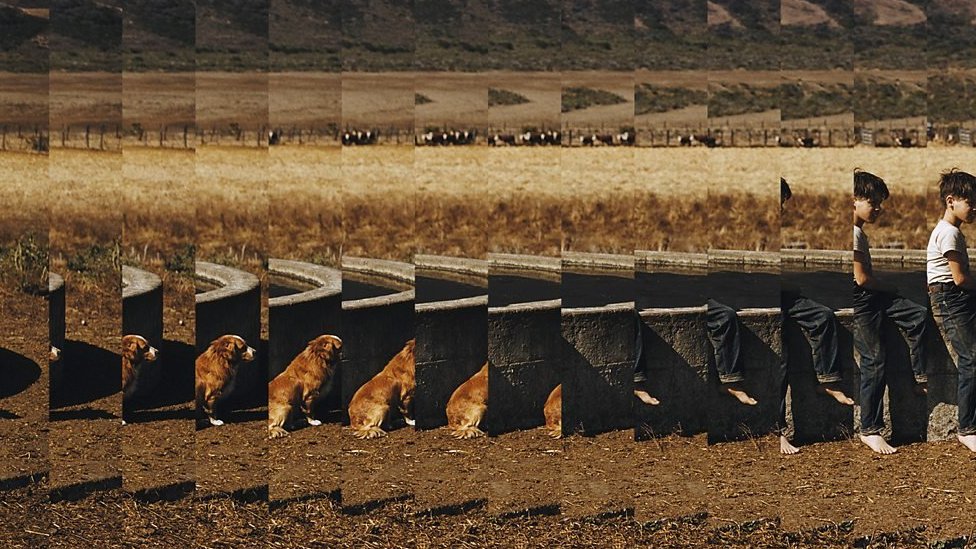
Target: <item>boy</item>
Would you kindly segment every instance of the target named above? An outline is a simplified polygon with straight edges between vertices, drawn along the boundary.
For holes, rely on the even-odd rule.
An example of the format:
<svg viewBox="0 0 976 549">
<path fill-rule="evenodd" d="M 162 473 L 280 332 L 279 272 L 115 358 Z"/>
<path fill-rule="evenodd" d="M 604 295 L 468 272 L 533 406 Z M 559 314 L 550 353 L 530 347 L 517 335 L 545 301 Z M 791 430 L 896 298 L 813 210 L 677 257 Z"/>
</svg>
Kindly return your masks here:
<svg viewBox="0 0 976 549">
<path fill-rule="evenodd" d="M 924 359 L 924 341 L 927 313 L 926 308 L 896 294 L 896 289 L 877 280 L 873 272 L 868 239 L 863 230 L 864 224 L 876 222 L 882 211 L 882 202 L 889 197 L 888 188 L 882 178 L 856 168 L 854 174 L 853 205 L 854 269 L 854 345 L 861 358 L 860 363 L 861 382 L 860 393 L 861 419 L 860 440 L 875 452 L 889 455 L 896 451 L 880 434 L 883 429 L 883 397 L 885 386 L 885 354 L 882 339 L 882 321 L 886 316 L 905 332 L 909 347 L 912 370 L 917 384 L 916 393 L 925 395 L 927 380 Z"/>
<path fill-rule="evenodd" d="M 961 223 L 972 223 L 976 217 L 976 179 L 973 175 L 953 169 L 940 176 L 940 199 L 945 209 L 942 217 L 932 232 L 927 248 L 927 278 L 931 305 L 936 322 L 958 371 L 958 440 L 971 451 L 976 452 L 976 356 L 976 281 L 970 273 L 966 241 L 960 229 Z"/>
<path fill-rule="evenodd" d="M 818 382 L 818 391 L 833 398 L 842 404 L 853 405 L 854 401 L 847 396 L 837 385 L 841 378 L 840 364 L 838 352 L 837 325 L 836 317 L 831 309 L 801 294 L 800 289 L 783 286 L 781 290 L 781 306 L 784 319 L 794 320 L 800 327 L 810 344 L 812 352 L 812 360 Z M 783 360 L 781 364 L 780 441 L 781 454 L 791 455 L 798 453 L 799 449 L 792 445 L 785 432 L 786 426 L 786 395 L 788 384 L 788 348 L 784 337 L 782 348 Z M 785 179 L 781 178 L 781 217 L 785 212 L 786 203 L 792 196 L 791 189 Z"/>
</svg>

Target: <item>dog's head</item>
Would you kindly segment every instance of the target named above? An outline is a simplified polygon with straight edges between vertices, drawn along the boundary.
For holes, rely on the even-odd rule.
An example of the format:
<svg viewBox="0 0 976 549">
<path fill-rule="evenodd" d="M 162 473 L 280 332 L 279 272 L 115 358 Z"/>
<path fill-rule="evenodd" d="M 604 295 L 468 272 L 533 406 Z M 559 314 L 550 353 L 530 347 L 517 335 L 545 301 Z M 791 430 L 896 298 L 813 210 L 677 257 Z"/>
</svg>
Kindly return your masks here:
<svg viewBox="0 0 976 549">
<path fill-rule="evenodd" d="M 149 344 L 147 340 L 141 336 L 137 335 L 125 335 L 122 339 L 122 355 L 133 364 L 137 364 L 143 361 L 152 362 L 157 358 L 157 350 Z"/>
<path fill-rule="evenodd" d="M 307 348 L 313 355 L 330 365 L 335 364 L 341 355 L 342 341 L 339 337 L 327 334 L 319 336 L 309 342 Z"/>
<path fill-rule="evenodd" d="M 210 348 L 214 353 L 228 362 L 232 363 L 245 362 L 253 360 L 256 352 L 253 348 L 247 345 L 244 339 L 239 336 L 230 334 L 221 336 L 212 342 Z"/>
</svg>

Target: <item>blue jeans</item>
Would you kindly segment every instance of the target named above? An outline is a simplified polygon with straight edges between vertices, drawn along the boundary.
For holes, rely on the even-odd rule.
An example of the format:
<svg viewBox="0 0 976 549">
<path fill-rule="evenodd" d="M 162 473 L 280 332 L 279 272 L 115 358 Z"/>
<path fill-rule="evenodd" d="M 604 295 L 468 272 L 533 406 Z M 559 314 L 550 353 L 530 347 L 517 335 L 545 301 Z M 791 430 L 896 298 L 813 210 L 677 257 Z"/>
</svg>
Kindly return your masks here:
<svg viewBox="0 0 976 549">
<path fill-rule="evenodd" d="M 713 299 L 707 299 L 706 326 L 709 339 L 713 345 L 716 369 L 721 383 L 736 383 L 744 380 L 744 371 L 740 359 L 740 351 L 741 345 L 738 320 L 734 309 Z"/>
<path fill-rule="evenodd" d="M 836 317 L 831 309 L 811 299 L 796 293 L 784 292 L 781 296 L 781 306 L 785 319 L 791 319 L 798 324 L 811 345 L 813 366 L 819 383 L 828 383 L 840 381 L 841 373 L 838 351 L 837 326 Z M 785 364 L 788 360 L 788 348 L 783 344 L 783 360 Z"/>
<path fill-rule="evenodd" d="M 841 369 L 838 352 L 837 323 L 835 314 L 831 309 L 811 299 L 794 292 L 781 292 L 781 304 L 784 320 L 791 319 L 798 324 L 811 345 L 813 366 L 819 383 L 833 383 L 841 380 Z M 789 381 L 788 374 L 788 348 L 783 329 L 781 372 L 780 429 L 786 429 L 786 394 Z"/>
<path fill-rule="evenodd" d="M 640 385 L 647 381 L 646 371 L 642 362 L 643 358 L 643 324 L 636 308 L 634 310 L 636 324 L 635 325 L 636 338 L 635 345 L 636 350 L 635 354 L 634 373 L 633 381 L 635 385 Z"/>
<path fill-rule="evenodd" d="M 883 397 L 885 386 L 885 351 L 882 339 L 882 321 L 886 316 L 905 332 L 908 343 L 912 370 L 916 382 L 923 383 L 927 381 L 924 359 L 924 339 L 926 328 L 927 308 L 898 295 L 861 288 L 854 284 L 854 345 L 861 358 L 859 366 L 861 379 L 860 394 L 861 420 L 861 434 L 871 435 L 880 433 L 884 427 L 883 414 Z"/>
<path fill-rule="evenodd" d="M 958 371 L 958 409 L 959 435 L 976 435 L 976 295 L 952 285 L 946 289 L 938 291 L 930 291 L 930 300 L 935 320 Z"/>
</svg>

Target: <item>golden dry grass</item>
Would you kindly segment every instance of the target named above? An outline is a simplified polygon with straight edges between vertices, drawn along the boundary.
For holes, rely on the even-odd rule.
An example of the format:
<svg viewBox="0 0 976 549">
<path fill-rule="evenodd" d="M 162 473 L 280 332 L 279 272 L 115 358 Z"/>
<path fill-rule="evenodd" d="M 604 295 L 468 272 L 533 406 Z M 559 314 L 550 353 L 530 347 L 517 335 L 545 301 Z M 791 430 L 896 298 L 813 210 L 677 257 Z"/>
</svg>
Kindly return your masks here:
<svg viewBox="0 0 976 549">
<path fill-rule="evenodd" d="M 0 155 L 0 166 L 5 174 L 0 231 L 3 242 L 11 242 L 28 230 L 50 238 L 53 268 L 64 270 L 73 255 L 97 245 L 107 249 L 119 242 L 123 259 L 162 272 L 193 245 L 197 258 L 238 266 L 260 274 L 267 257 L 285 257 L 335 265 L 342 254 L 408 260 L 416 253 L 480 257 L 492 251 L 557 256 L 561 250 L 624 253 L 637 249 L 703 251 L 712 248 L 775 250 L 781 244 L 805 243 L 808 248 L 846 249 L 850 246 L 849 211 L 852 169 L 858 166 L 876 173 L 887 180 L 892 193 L 880 222 L 868 229 L 875 247 L 898 245 L 922 249 L 940 212 L 937 200 L 938 172 L 953 167 L 974 171 L 972 150 L 957 148 L 899 149 L 743 149 L 549 148 L 277 147 L 269 150 L 205 146 L 193 151 L 128 148 L 121 154 L 56 149 L 48 156 L 7 153 Z M 790 182 L 794 195 L 781 224 L 776 189 L 781 174 Z M 111 271 L 112 263 L 97 266 Z"/>
</svg>

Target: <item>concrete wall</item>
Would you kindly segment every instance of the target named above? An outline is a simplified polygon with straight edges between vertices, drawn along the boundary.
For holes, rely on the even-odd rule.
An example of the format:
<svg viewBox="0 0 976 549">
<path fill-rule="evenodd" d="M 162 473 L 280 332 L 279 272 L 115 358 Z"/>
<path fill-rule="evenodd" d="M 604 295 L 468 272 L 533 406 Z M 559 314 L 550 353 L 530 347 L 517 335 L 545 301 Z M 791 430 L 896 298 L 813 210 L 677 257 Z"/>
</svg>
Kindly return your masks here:
<svg viewBox="0 0 976 549">
<path fill-rule="evenodd" d="M 341 369 L 341 405 L 344 421 L 348 422 L 348 404 L 357 389 L 382 369 L 392 357 L 400 351 L 408 340 L 414 337 L 414 290 L 394 290 L 391 294 L 378 297 L 342 302 L 342 320 L 343 357 Z M 400 262 L 362 258 L 344 257 L 342 263 L 343 273 L 352 272 L 359 278 L 368 278 L 371 284 L 399 289 L 413 284 L 413 265 Z"/>
<path fill-rule="evenodd" d="M 49 338 L 50 344 L 64 351 L 65 347 L 66 323 L 65 318 L 65 284 L 63 279 L 59 274 L 49 273 L 48 303 L 49 325 Z M 63 386 L 65 360 L 62 354 L 62 361 L 50 364 L 49 371 L 49 383 L 51 388 Z"/>
<path fill-rule="evenodd" d="M 633 371 L 636 354 L 635 338 L 636 330 L 633 302 L 600 307 L 561 309 L 561 331 L 564 342 L 563 402 L 562 407 L 564 433 L 578 432 L 589 434 L 615 429 L 633 428 Z"/>
<path fill-rule="evenodd" d="M 142 335 L 154 348 L 161 349 L 163 340 L 163 288 L 161 279 L 153 273 L 123 265 L 122 270 L 122 335 Z M 161 354 L 158 360 L 142 365 L 139 370 L 139 393 L 147 394 L 157 385 L 166 362 L 167 357 Z"/>
<path fill-rule="evenodd" d="M 269 259 L 268 274 L 292 279 L 316 286 L 313 290 L 269 299 L 268 381 L 272 379 L 285 369 L 292 360 L 303 351 L 309 341 L 324 334 L 340 335 L 342 310 L 341 291 L 341 271 L 319 265 L 289 260 Z"/>
<path fill-rule="evenodd" d="M 517 304 L 504 307 L 492 307 L 488 309 L 489 401 L 485 422 L 489 433 L 496 434 L 512 430 L 536 427 L 544 424 L 543 404 L 554 387 L 562 382 L 564 345 L 560 330 L 560 299 L 540 302 Z"/>
<path fill-rule="evenodd" d="M 488 309 L 489 398 L 484 428 L 492 435 L 518 429 L 526 429 L 544 425 L 543 406 L 551 391 L 563 381 L 565 344 L 561 332 L 561 299 L 512 304 Z M 511 254 L 489 254 L 489 276 L 500 274 L 547 280 L 559 283 L 561 270 L 560 258 Z"/>
<path fill-rule="evenodd" d="M 195 313 L 196 317 L 196 351 L 201 354 L 214 339 L 226 334 L 242 336 L 249 345 L 257 350 L 259 357 L 263 355 L 261 348 L 260 329 L 261 288 L 257 277 L 244 271 L 208 262 L 196 261 L 195 277 L 220 287 L 213 290 L 196 295 Z M 266 369 L 259 358 L 239 366 L 231 398 L 243 395 L 255 395 L 266 386 Z"/>
<path fill-rule="evenodd" d="M 60 275 L 50 272 L 49 277 L 48 307 L 49 309 L 49 335 L 50 343 L 62 350 L 64 345 L 66 329 L 65 318 L 65 284 L 63 279 Z"/>
<path fill-rule="evenodd" d="M 708 400 L 709 388 L 707 383 L 711 349 L 708 345 L 705 324 L 706 307 L 651 309 L 642 310 L 639 314 L 643 348 L 642 363 L 648 379 L 647 390 L 661 401 L 657 406 L 636 406 L 637 438 L 642 439 L 676 433 L 687 436 L 707 432 L 708 424 L 707 410 L 704 404 Z"/>
<path fill-rule="evenodd" d="M 447 421 L 445 407 L 453 391 L 481 368 L 488 356 L 488 305 L 487 286 L 488 262 L 477 260 L 419 255 L 415 256 L 416 274 L 434 278 L 447 275 L 453 280 L 484 287 L 484 295 L 462 299 L 417 304 L 415 308 L 416 336 L 416 373 L 417 389 L 415 405 L 417 428 L 428 429 L 446 425 Z"/>
</svg>

